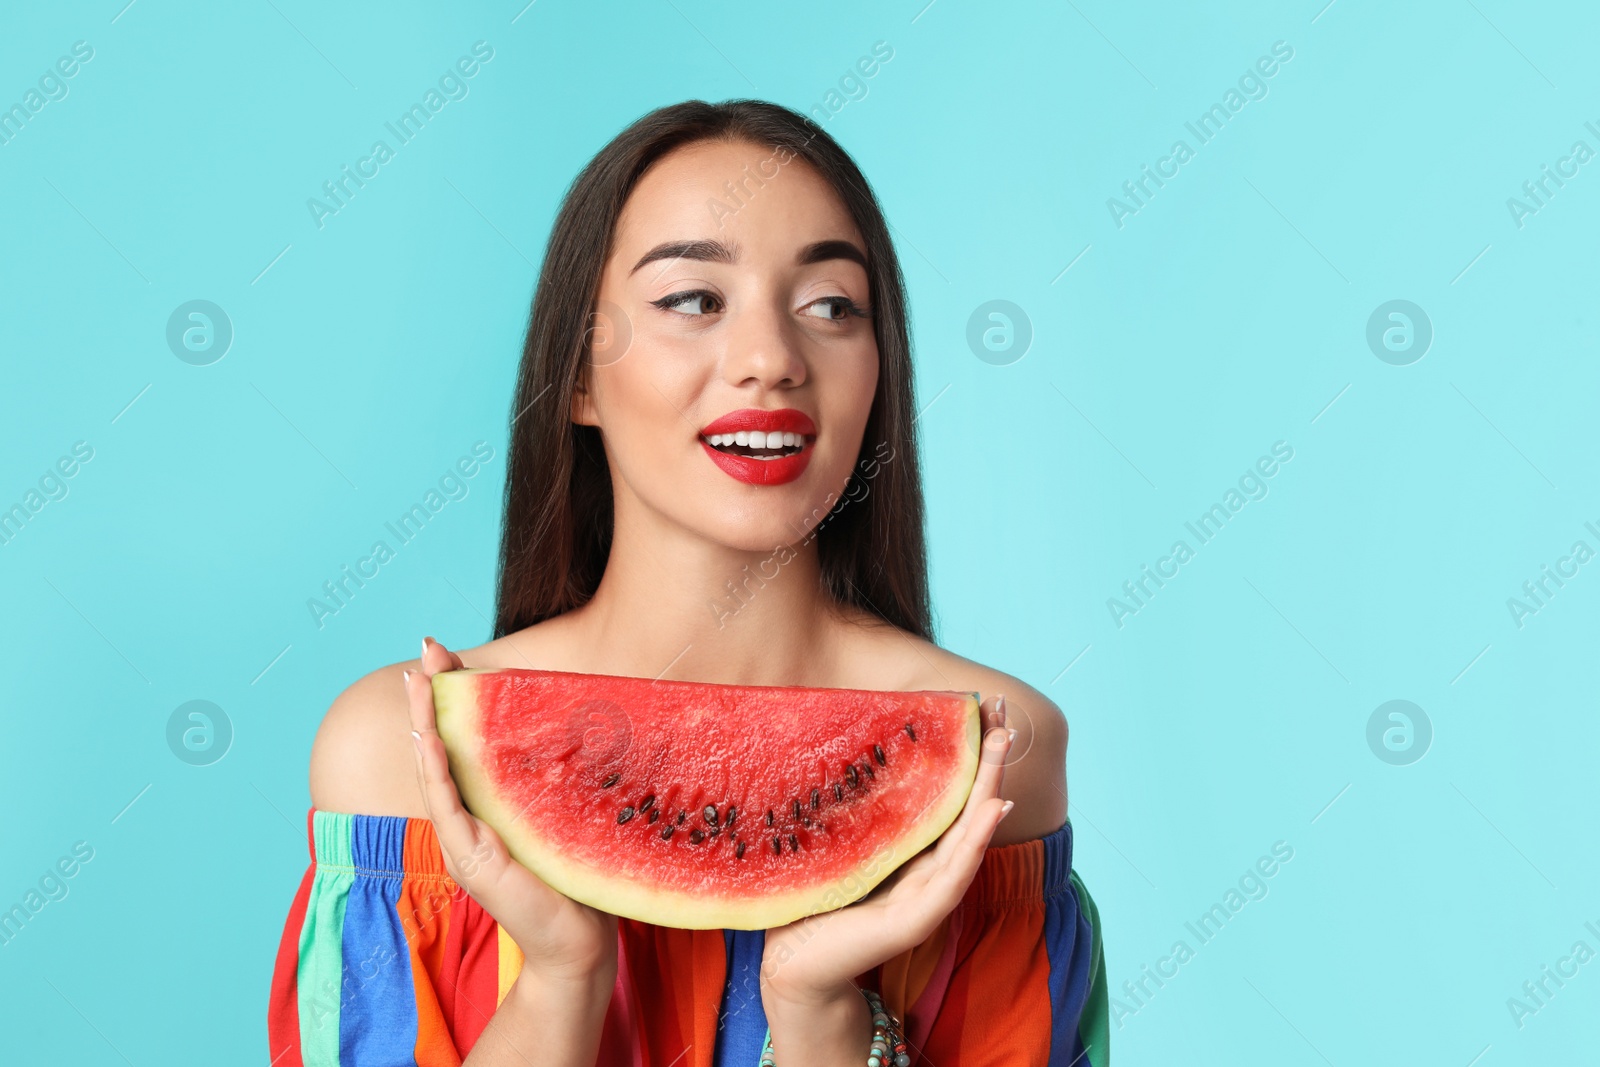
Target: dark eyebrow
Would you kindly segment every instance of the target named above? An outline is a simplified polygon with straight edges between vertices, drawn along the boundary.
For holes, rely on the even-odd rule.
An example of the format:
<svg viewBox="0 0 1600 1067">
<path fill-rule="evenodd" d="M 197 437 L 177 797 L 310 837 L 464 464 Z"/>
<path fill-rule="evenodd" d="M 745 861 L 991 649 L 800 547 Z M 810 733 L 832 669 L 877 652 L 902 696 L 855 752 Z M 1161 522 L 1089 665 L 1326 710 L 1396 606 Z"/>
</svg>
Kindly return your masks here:
<svg viewBox="0 0 1600 1067">
<path fill-rule="evenodd" d="M 667 242 L 656 246 L 646 253 L 630 271 L 630 275 L 652 261 L 665 259 L 687 259 L 711 262 L 732 263 L 738 258 L 735 248 L 717 239 Z"/>
<path fill-rule="evenodd" d="M 843 259 L 857 263 L 866 271 L 868 266 L 865 254 L 853 244 L 844 240 L 833 239 L 817 242 L 804 248 L 797 259 L 798 265 L 807 265 L 837 259 Z"/>
<path fill-rule="evenodd" d="M 661 243 L 650 250 L 632 267 L 631 275 L 650 262 L 666 259 L 685 259 L 709 262 L 732 263 L 737 260 L 737 248 L 717 239 L 702 239 Z M 798 265 L 809 265 L 835 259 L 843 259 L 857 263 L 865 270 L 868 266 L 865 254 L 852 242 L 836 239 L 816 242 L 802 249 L 796 260 Z"/>
</svg>

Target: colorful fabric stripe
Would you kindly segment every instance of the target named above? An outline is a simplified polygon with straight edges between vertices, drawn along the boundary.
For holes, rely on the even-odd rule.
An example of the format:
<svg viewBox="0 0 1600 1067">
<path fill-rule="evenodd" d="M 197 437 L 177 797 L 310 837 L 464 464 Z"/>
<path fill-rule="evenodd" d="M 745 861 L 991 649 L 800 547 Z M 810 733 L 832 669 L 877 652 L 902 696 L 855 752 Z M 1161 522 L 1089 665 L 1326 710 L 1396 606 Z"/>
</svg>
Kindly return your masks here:
<svg viewBox="0 0 1600 1067">
<path fill-rule="evenodd" d="M 521 970 L 522 955 L 505 931 L 449 878 L 428 820 L 312 811 L 307 813 L 311 862 L 291 903 L 275 963 L 268 1012 L 268 1034 L 273 1067 L 459 1067 Z M 923 943 L 856 978 L 880 992 L 886 1005 L 903 1020 L 914 1063 L 942 1067 L 1109 1067 L 1107 1000 L 1099 912 L 1072 866 L 1071 824 L 1043 838 L 989 849 L 961 904 Z M 619 920 L 618 977 L 601 1035 L 599 1063 L 611 1067 L 756 1067 L 767 1024 L 759 993 L 764 931 L 688 931 Z"/>
<path fill-rule="evenodd" d="M 759 975 L 765 943 L 765 931 L 724 930 L 727 961 L 727 972 L 713 1059 L 716 1064 L 758 1065 L 768 1025 L 761 1002 Z"/>
</svg>

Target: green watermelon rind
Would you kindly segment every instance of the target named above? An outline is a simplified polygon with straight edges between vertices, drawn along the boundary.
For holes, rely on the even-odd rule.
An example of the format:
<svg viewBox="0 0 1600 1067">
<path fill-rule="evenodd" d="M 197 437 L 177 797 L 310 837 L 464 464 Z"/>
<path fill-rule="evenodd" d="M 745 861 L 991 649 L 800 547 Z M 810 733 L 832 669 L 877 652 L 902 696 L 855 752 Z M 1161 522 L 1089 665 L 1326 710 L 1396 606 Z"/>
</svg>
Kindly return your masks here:
<svg viewBox="0 0 1600 1067">
<path fill-rule="evenodd" d="M 534 823 L 501 802 L 499 791 L 483 772 L 481 732 L 478 725 L 477 675 L 498 673 L 494 668 L 468 668 L 432 675 L 437 730 L 447 749 L 449 768 L 465 808 L 497 832 L 512 857 L 560 894 L 610 914 L 672 928 L 760 930 L 770 929 L 857 902 L 944 833 L 957 820 L 972 790 L 980 764 L 981 720 L 979 693 L 962 693 L 967 698 L 966 741 L 958 776 L 913 824 L 861 863 L 844 882 L 769 893 L 742 903 L 616 879 L 612 873 L 566 857 L 560 848 L 548 845 Z"/>
</svg>

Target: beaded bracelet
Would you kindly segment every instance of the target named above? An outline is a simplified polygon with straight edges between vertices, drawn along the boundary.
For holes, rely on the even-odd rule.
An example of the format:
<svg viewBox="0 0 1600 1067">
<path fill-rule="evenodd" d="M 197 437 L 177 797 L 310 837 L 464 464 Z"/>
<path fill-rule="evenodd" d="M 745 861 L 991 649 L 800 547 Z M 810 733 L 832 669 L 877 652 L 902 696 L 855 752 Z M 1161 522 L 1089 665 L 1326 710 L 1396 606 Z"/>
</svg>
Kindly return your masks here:
<svg viewBox="0 0 1600 1067">
<path fill-rule="evenodd" d="M 911 1062 L 906 1041 L 899 1021 L 889 1012 L 876 992 L 865 988 L 859 988 L 871 1008 L 874 1031 L 867 1061 L 868 1067 L 908 1067 Z M 770 1026 L 766 1031 L 759 1067 L 776 1067 L 771 1040 Z"/>
</svg>

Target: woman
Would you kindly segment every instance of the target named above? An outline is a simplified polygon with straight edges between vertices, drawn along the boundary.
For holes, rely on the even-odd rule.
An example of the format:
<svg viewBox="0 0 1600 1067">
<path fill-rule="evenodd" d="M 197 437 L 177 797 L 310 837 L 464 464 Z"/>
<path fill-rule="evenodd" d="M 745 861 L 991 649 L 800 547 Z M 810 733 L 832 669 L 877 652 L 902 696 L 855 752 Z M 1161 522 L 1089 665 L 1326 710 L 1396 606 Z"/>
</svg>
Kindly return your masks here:
<svg viewBox="0 0 1600 1067">
<path fill-rule="evenodd" d="M 879 206 L 852 160 L 803 116 L 764 101 L 689 102 L 651 112 L 608 143 L 567 191 L 542 264 L 513 404 L 495 639 L 456 654 L 425 638 L 421 658 L 381 668 L 354 683 L 334 701 L 314 742 L 310 774 L 313 857 L 284 929 L 268 1012 L 273 1065 L 324 1064 L 755 1065 L 763 1053 L 785 1067 L 865 1063 L 875 1025 L 903 1029 L 904 1061 L 938 1066 L 1107 1064 L 1101 944 L 1094 905 L 1072 872 L 1064 774 L 1068 727 L 1056 705 L 1026 684 L 940 649 L 931 639 L 910 357 L 902 278 Z M 817 920 L 768 931 L 683 931 L 613 917 L 562 897 L 509 857 L 495 833 L 461 808 L 433 722 L 430 675 L 461 667 L 520 667 L 710 682 L 905 690 L 969 690 L 984 694 L 984 757 L 966 809 L 943 836 L 862 901 Z"/>
</svg>

